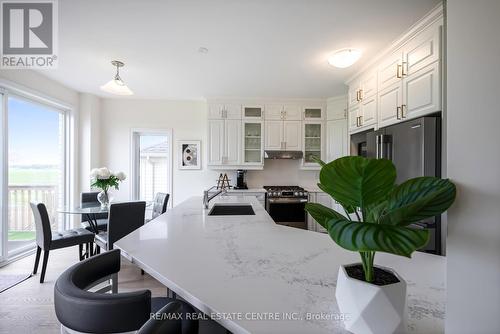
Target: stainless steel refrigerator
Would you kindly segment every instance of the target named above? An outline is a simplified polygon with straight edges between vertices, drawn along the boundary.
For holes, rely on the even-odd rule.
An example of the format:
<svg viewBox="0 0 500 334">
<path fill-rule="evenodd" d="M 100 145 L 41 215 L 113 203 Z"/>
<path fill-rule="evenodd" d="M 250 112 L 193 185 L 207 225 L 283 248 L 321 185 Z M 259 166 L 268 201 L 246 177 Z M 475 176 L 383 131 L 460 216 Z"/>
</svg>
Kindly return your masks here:
<svg viewBox="0 0 500 334">
<path fill-rule="evenodd" d="M 351 155 L 360 155 L 370 158 L 385 158 L 393 161 L 397 170 L 397 184 L 401 183 L 408 179 L 421 176 L 430 176 L 441 177 L 441 117 L 424 117 L 408 121 L 374 131 L 369 131 L 351 136 Z M 438 254 L 442 254 L 441 239 L 441 216 L 433 218 L 414 224 L 414 228 L 428 228 L 431 234 L 429 244 L 420 251 Z"/>
</svg>

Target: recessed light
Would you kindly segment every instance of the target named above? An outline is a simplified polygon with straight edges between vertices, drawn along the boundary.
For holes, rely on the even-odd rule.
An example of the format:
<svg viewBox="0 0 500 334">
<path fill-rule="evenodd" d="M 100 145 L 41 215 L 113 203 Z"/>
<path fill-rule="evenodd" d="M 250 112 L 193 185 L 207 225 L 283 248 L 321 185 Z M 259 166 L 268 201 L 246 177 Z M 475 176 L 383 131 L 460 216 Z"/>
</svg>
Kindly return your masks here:
<svg viewBox="0 0 500 334">
<path fill-rule="evenodd" d="M 341 68 L 345 68 L 350 66 L 354 64 L 360 58 L 362 53 L 359 49 L 347 48 L 346 49 L 336 50 L 333 54 L 328 60 L 329 64 L 336 67 Z"/>
<path fill-rule="evenodd" d="M 204 47 L 200 47 L 198 50 L 199 53 L 206 54 L 208 53 L 208 48 Z"/>
</svg>

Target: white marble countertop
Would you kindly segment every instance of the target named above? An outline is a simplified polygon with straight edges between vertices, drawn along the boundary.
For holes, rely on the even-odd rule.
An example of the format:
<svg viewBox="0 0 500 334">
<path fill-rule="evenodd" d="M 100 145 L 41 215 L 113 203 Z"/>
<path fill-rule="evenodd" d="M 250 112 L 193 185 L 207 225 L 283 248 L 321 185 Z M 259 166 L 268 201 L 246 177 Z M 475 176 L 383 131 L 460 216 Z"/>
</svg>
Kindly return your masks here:
<svg viewBox="0 0 500 334">
<path fill-rule="evenodd" d="M 341 321 L 337 320 L 339 313 L 335 298 L 336 277 L 340 265 L 359 261 L 359 255 L 342 249 L 331 240 L 328 235 L 275 224 L 256 198 L 251 196 L 225 196 L 216 198 L 211 202 L 250 203 L 255 210 L 256 216 L 207 216 L 208 210 L 203 209 L 201 197 L 192 197 L 114 244 L 124 255 L 197 308 L 209 315 L 217 313 L 219 323 L 234 333 L 346 333 Z M 375 260 L 376 264 L 394 268 L 408 283 L 408 319 L 407 323 L 408 333 L 443 333 L 445 312 L 445 258 L 417 252 L 410 259 L 377 252 Z M 268 317 L 272 315 L 280 320 L 253 320 L 257 317 Z"/>
<path fill-rule="evenodd" d="M 233 189 L 228 190 L 228 193 L 236 192 L 251 193 L 266 193 L 266 190 L 263 188 L 257 188 L 241 189 L 237 189 L 231 188 Z"/>
</svg>

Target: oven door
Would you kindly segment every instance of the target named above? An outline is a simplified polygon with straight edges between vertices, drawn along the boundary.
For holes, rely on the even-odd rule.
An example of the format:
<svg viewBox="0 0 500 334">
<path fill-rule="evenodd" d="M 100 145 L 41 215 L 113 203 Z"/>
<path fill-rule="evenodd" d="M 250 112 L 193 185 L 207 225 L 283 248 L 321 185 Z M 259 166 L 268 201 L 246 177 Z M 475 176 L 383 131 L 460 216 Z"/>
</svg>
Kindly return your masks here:
<svg viewBox="0 0 500 334">
<path fill-rule="evenodd" d="M 292 198 L 294 199 L 282 198 L 271 198 L 267 200 L 266 209 L 271 217 L 277 224 L 289 226 L 303 229 L 307 229 L 307 215 L 305 209 L 305 204 L 307 203 L 307 199 L 300 199 Z"/>
</svg>

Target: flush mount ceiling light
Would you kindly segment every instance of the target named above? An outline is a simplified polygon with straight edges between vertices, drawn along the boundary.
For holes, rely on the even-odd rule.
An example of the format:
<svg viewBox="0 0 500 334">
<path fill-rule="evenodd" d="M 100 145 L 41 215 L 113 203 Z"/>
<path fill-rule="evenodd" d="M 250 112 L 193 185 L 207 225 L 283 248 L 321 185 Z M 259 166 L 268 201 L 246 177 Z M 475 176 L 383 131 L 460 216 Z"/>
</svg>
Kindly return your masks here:
<svg viewBox="0 0 500 334">
<path fill-rule="evenodd" d="M 356 62 L 361 56 L 361 51 L 357 49 L 348 48 L 342 49 L 334 52 L 332 56 L 328 60 L 329 64 L 336 67 L 341 68 L 345 68 L 350 66 Z"/>
<path fill-rule="evenodd" d="M 116 67 L 116 73 L 114 79 L 113 79 L 104 85 L 101 86 L 100 89 L 106 92 L 117 95 L 133 95 L 133 92 L 128 88 L 120 77 L 119 74 L 119 68 L 123 67 L 125 64 L 120 61 L 114 60 L 110 62 L 112 63 L 111 64 Z"/>
</svg>

